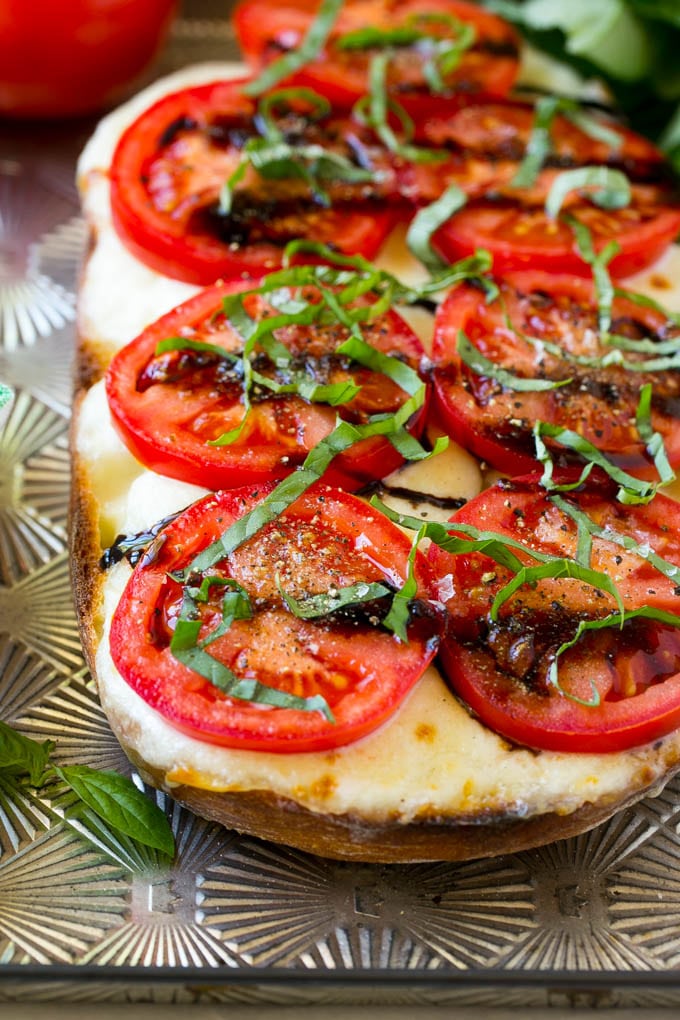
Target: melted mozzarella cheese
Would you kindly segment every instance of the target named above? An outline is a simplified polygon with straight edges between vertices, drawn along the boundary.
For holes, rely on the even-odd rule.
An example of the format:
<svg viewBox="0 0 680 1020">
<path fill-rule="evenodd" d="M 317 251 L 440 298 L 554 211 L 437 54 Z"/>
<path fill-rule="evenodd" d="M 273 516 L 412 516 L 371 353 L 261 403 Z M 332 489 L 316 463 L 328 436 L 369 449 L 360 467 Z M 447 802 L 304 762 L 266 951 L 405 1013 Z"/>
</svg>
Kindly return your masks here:
<svg viewBox="0 0 680 1020">
<path fill-rule="evenodd" d="M 368 820 L 408 821 L 431 818 L 481 819 L 496 812 L 524 817 L 551 811 L 568 814 L 588 802 L 618 800 L 623 791 L 636 791 L 665 776 L 666 762 L 680 756 L 680 731 L 652 748 L 607 755 L 539 753 L 514 748 L 476 721 L 453 695 L 435 669 L 431 667 L 394 716 L 380 730 L 353 745 L 330 753 L 278 754 L 227 749 L 200 742 L 176 731 L 130 689 L 113 666 L 108 649 L 107 630 L 130 569 L 123 563 L 109 571 L 104 586 L 105 629 L 97 655 L 97 674 L 103 706 L 115 721 L 119 737 L 154 769 L 167 774 L 168 781 L 218 791 L 269 790 L 319 812 L 358 814 Z M 106 171 L 119 134 L 146 105 L 166 91 L 235 72 L 229 65 L 205 65 L 170 76 L 103 120 L 79 163 L 79 181 L 95 244 L 82 279 L 79 324 L 85 343 L 108 356 L 157 317 L 197 290 L 149 270 L 129 255 L 114 234 L 109 216 Z M 121 443 L 111 425 L 101 382 L 90 390 L 80 409 L 73 434 L 78 461 L 97 496 L 103 546 L 119 533 L 145 530 L 160 518 L 189 504 L 205 490 L 157 476 L 137 463 Z M 438 496 L 471 498 L 482 488 L 482 473 L 475 459 L 453 444 L 441 459 L 404 467 L 387 481 L 394 487 L 429 491 Z M 631 284 L 675 309 L 680 307 L 680 250 L 676 248 Z M 382 255 L 381 264 L 408 282 L 419 282 L 423 270 L 405 253 L 402 231 Z M 413 312 L 420 336 L 429 344 L 431 317 Z M 414 514 L 412 501 L 398 506 Z M 423 516 L 437 512 L 415 509 Z"/>
</svg>

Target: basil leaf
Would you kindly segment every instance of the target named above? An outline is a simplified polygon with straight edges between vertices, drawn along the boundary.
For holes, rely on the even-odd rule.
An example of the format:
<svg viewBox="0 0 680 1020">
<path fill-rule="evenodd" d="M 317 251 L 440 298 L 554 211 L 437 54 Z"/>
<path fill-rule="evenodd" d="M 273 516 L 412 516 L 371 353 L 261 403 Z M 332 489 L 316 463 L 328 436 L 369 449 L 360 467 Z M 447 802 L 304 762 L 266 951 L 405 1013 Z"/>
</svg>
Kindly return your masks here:
<svg viewBox="0 0 680 1020">
<path fill-rule="evenodd" d="M 50 755 L 54 748 L 54 742 L 50 741 L 39 743 L 23 735 L 5 723 L 0 721 L 0 771 L 5 770 L 9 772 L 28 775 L 31 785 L 35 787 L 42 785 L 44 774 L 49 762 Z"/>
<path fill-rule="evenodd" d="M 488 359 L 472 344 L 463 331 L 459 330 L 457 336 L 456 350 L 464 364 L 468 366 L 477 375 L 495 380 L 503 387 L 510 390 L 520 392 L 539 392 L 553 390 L 572 383 L 573 379 L 555 380 L 517 376 Z"/>
<path fill-rule="evenodd" d="M 146 846 L 158 849 L 172 858 L 174 854 L 174 839 L 167 819 L 163 813 L 151 800 L 138 790 L 130 780 L 114 772 L 94 770 L 86 766 L 53 766 L 55 773 L 72 788 L 81 800 L 109 825 Z"/>
<path fill-rule="evenodd" d="M 284 591 L 277 576 L 277 586 L 286 605 L 294 616 L 301 619 L 314 619 L 330 615 L 338 610 L 349 606 L 362 604 L 380 599 L 391 594 L 390 588 L 377 582 L 360 582 L 340 588 L 331 588 L 326 592 L 304 598 L 299 600 Z"/>
<path fill-rule="evenodd" d="M 252 81 L 241 90 L 248 96 L 257 96 L 267 91 L 302 67 L 316 58 L 322 49 L 336 21 L 342 7 L 343 0 L 321 0 L 317 16 L 310 25 L 299 47 L 282 56 L 271 63 Z"/>
<path fill-rule="evenodd" d="M 447 264 L 432 248 L 431 240 L 436 231 L 467 203 L 467 195 L 455 184 L 450 184 L 438 199 L 417 212 L 408 229 L 406 237 L 406 244 L 410 251 L 426 268 L 431 273 L 438 273 L 447 268 Z"/>
<path fill-rule="evenodd" d="M 368 343 L 356 337 L 351 337 L 337 348 L 337 353 L 342 354 L 373 371 L 384 375 L 395 383 L 408 394 L 412 396 L 420 392 L 424 383 L 416 371 L 396 357 L 384 354 Z"/>
<path fill-rule="evenodd" d="M 599 327 L 604 340 L 608 335 L 611 322 L 612 307 L 615 291 L 608 269 L 608 264 L 619 250 L 618 244 L 611 240 L 599 253 L 595 252 L 591 234 L 587 226 L 571 215 L 565 214 L 562 218 L 572 229 L 580 255 L 584 261 L 591 266 L 597 299 Z"/>
<path fill-rule="evenodd" d="M 609 210 L 616 210 L 629 205 L 631 198 L 631 190 L 629 178 L 621 171 L 601 165 L 583 167 L 564 171 L 556 177 L 549 191 L 545 204 L 546 213 L 550 219 L 555 219 L 568 195 L 573 191 L 588 191 L 593 202 L 600 207 Z"/>
</svg>

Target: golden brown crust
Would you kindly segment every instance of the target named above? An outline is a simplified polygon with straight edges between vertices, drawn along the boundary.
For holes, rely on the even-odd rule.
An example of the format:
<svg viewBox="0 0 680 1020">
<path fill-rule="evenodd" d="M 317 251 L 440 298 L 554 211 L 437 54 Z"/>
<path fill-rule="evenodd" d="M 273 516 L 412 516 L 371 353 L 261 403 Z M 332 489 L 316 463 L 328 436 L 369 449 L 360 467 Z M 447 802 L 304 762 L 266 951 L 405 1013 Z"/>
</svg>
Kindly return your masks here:
<svg viewBox="0 0 680 1020">
<path fill-rule="evenodd" d="M 72 438 L 71 445 L 72 465 L 69 522 L 70 573 L 76 613 L 84 654 L 89 667 L 94 673 L 94 660 L 101 633 L 101 609 L 102 597 L 101 570 L 99 564 L 101 553 L 99 535 L 97 503 L 86 473 L 77 455 L 76 446 Z M 72 437 L 85 394 L 84 389 L 79 389 L 74 399 L 72 426 Z"/>
<path fill-rule="evenodd" d="M 225 792 L 216 793 L 167 783 L 164 775 L 148 766 L 133 749 L 122 744 L 127 755 L 150 784 L 166 791 L 177 801 L 198 815 L 244 834 L 283 844 L 328 858 L 369 863 L 414 863 L 432 861 L 461 861 L 515 853 L 579 834 L 601 823 L 650 792 L 654 784 L 644 786 L 615 799 L 586 804 L 570 814 L 546 813 L 528 818 L 516 818 L 506 814 L 483 814 L 474 822 L 457 818 L 430 819 L 411 823 L 370 823 L 356 816 L 322 814 L 310 811 L 289 799 L 277 796 L 267 791 Z"/>
</svg>

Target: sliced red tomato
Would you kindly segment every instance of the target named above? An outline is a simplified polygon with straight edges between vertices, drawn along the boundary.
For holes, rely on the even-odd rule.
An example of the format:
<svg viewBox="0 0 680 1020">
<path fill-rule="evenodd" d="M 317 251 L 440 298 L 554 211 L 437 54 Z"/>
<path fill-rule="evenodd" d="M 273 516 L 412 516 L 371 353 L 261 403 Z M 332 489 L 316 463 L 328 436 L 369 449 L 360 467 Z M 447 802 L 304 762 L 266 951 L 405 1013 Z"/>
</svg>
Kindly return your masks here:
<svg viewBox="0 0 680 1020">
<path fill-rule="evenodd" d="M 285 512 L 209 569 L 210 577 L 235 580 L 248 594 L 253 617 L 236 620 L 204 649 L 239 680 L 254 682 L 298 698 L 322 697 L 333 716 L 332 722 L 321 710 L 263 704 L 230 696 L 175 657 L 169 648 L 182 602 L 182 586 L 170 575 L 187 567 L 195 556 L 262 500 L 271 488 L 216 493 L 193 505 L 163 531 L 164 541 L 154 561 L 134 570 L 113 618 L 110 642 L 113 661 L 128 684 L 153 708 L 177 728 L 201 740 L 225 746 L 271 752 L 323 750 L 346 744 L 372 731 L 393 714 L 434 656 L 440 624 L 428 601 L 433 583 L 426 561 L 418 553 L 414 566 L 418 587 L 405 642 L 380 624 L 391 600 L 387 595 L 310 620 L 293 614 L 281 592 L 299 601 L 357 585 L 377 583 L 395 591 L 408 577 L 409 538 L 355 496 L 321 485 L 299 497 Z M 204 641 L 221 622 L 224 587 L 212 581 L 207 602 L 198 602 L 201 624 L 199 640 Z"/>
<path fill-rule="evenodd" d="M 449 184 L 457 184 L 469 197 L 522 202 L 523 206 L 542 207 L 556 176 L 561 172 L 587 166 L 602 165 L 625 172 L 632 182 L 641 185 L 667 185 L 669 181 L 668 165 L 659 149 L 647 139 L 611 119 L 593 113 L 587 114 L 590 125 L 587 130 L 563 115 L 553 116 L 548 127 L 550 143 L 540 170 L 533 182 L 518 189 L 513 182 L 528 151 L 535 149 L 534 129 L 537 119 L 537 108 L 529 103 L 507 101 L 478 103 L 455 110 L 442 110 L 441 104 L 423 112 L 416 125 L 415 138 L 423 147 L 441 150 L 447 154 L 446 160 L 415 163 L 402 168 L 402 187 L 411 199 L 422 204 L 433 202 Z"/>
<path fill-rule="evenodd" d="M 168 276 L 203 286 L 220 279 L 249 278 L 280 266 L 283 248 L 289 240 L 304 238 L 326 243 L 343 253 L 374 257 L 399 216 L 384 200 L 395 195 L 396 184 L 384 149 L 362 134 L 361 125 L 343 120 L 293 115 L 279 124 L 285 140 L 288 131 L 297 143 L 322 144 L 373 173 L 373 182 L 322 184 L 333 204 L 324 208 L 302 177 L 264 180 L 252 169 L 235 188 L 231 211 L 224 215 L 219 212 L 220 191 L 238 167 L 246 141 L 258 136 L 255 102 L 242 94 L 243 80 L 217 82 L 168 95 L 142 113 L 123 134 L 114 154 L 111 170 L 111 202 L 114 225 L 124 244 L 141 262 Z"/>
<path fill-rule="evenodd" d="M 454 556 L 432 546 L 430 556 L 448 612 L 447 631 L 442 647 L 442 663 L 451 686 L 487 726 L 513 742 L 540 749 L 599 753 L 623 750 L 654 741 L 680 726 L 680 630 L 669 623 L 638 617 L 618 626 L 584 632 L 572 648 L 555 657 L 561 646 L 575 638 L 580 622 L 602 619 L 618 610 L 613 594 L 576 578 L 544 578 L 519 588 L 500 608 L 496 620 L 491 619 L 492 602 L 513 574 L 481 552 Z M 599 474 L 578 490 L 562 495 L 578 513 L 585 514 L 599 526 L 630 537 L 640 550 L 640 555 L 608 540 L 593 537 L 591 565 L 616 584 L 627 613 L 645 606 L 676 615 L 680 609 L 680 588 L 644 558 L 650 549 L 668 563 L 680 566 L 680 504 L 660 495 L 646 506 L 624 506 L 614 500 L 614 486 Z M 535 552 L 574 559 L 579 537 L 574 519 L 557 507 L 540 487 L 538 474 L 498 483 L 467 504 L 451 520 L 517 540 Z M 518 558 L 529 566 L 536 562 L 521 551 Z M 556 662 L 558 680 L 551 679 L 549 669 Z"/>
<path fill-rule="evenodd" d="M 540 269 L 555 273 L 571 273 L 582 276 L 590 275 L 592 267 L 581 257 L 572 227 L 562 219 L 550 219 L 542 206 L 524 205 L 520 198 L 473 201 L 452 217 L 433 236 L 432 245 L 446 260 L 453 262 L 481 248 L 487 249 L 493 257 L 494 270 L 499 276 L 522 269 Z M 626 277 L 644 269 L 661 257 L 680 232 L 680 208 L 665 191 L 652 186 L 633 186 L 631 204 L 619 210 L 604 210 L 577 196 L 565 205 L 565 211 L 585 225 L 591 233 L 595 250 L 600 251 L 611 241 L 615 241 L 620 248 L 607 267 L 614 278 Z"/>
<path fill-rule="evenodd" d="M 651 425 L 662 437 L 671 466 L 680 466 L 680 376 L 676 370 L 643 370 L 644 363 L 656 355 L 620 349 L 624 364 L 609 361 L 617 349 L 603 339 L 599 328 L 597 301 L 592 281 L 577 277 L 537 272 L 508 274 L 499 284 L 500 296 L 489 302 L 480 290 L 468 284 L 454 290 L 438 309 L 432 355 L 435 366 L 433 382 L 437 416 L 451 436 L 488 463 L 513 475 L 537 468 L 532 429 L 538 420 L 577 432 L 620 467 L 639 477 L 656 478 L 656 471 L 635 422 L 642 386 L 652 383 Z M 654 346 L 680 336 L 680 328 L 660 312 L 617 297 L 612 306 L 611 332 L 635 343 L 647 338 Z M 559 388 L 523 391 L 512 387 L 511 383 L 467 365 L 458 352 L 458 337 L 461 330 L 485 360 L 526 384 L 559 383 Z M 570 456 L 563 446 L 546 436 L 545 441 L 558 464 Z"/>
<path fill-rule="evenodd" d="M 513 28 L 500 18 L 465 0 L 352 0 L 344 5 L 323 49 L 316 58 L 297 71 L 288 81 L 308 86 L 327 96 L 337 108 L 349 108 L 368 91 L 370 60 L 380 50 L 375 47 L 346 49 L 340 41 L 343 37 L 368 27 L 372 30 L 393 30 L 413 28 L 441 40 L 461 39 L 461 26 L 472 26 L 475 38 L 452 68 L 443 75 L 446 88 L 439 98 L 444 101 L 475 102 L 485 97 L 506 95 L 516 80 L 519 64 L 519 39 Z M 281 4 L 266 0 L 242 0 L 235 10 L 234 23 L 240 47 L 252 67 L 258 69 L 299 46 L 318 11 L 320 0 L 286 0 Z M 423 99 L 428 105 L 432 96 L 423 68 L 431 57 L 426 40 L 392 47 L 386 80 L 388 95 L 413 115 L 418 115 Z"/>
<path fill-rule="evenodd" d="M 339 406 L 311 402 L 296 393 L 275 393 L 255 382 L 250 392 L 250 409 L 246 416 L 242 362 L 225 359 L 225 353 L 240 356 L 244 344 L 221 309 L 224 295 L 244 290 L 245 284 L 231 283 L 206 289 L 147 328 L 142 334 L 115 355 L 106 376 L 106 390 L 113 423 L 136 458 L 156 472 L 213 489 L 228 488 L 283 477 L 300 465 L 309 451 L 334 429 L 337 416 L 359 426 L 372 415 L 394 413 L 408 398 L 408 394 L 384 374 L 362 366 L 335 351 L 350 336 L 347 328 L 339 325 L 281 326 L 274 336 L 293 355 L 289 365 L 279 370 L 260 346 L 252 353 L 254 370 L 281 383 L 290 382 L 292 372 L 302 373 L 309 382 L 327 384 L 352 382 L 360 387 L 358 394 Z M 325 480 L 352 490 L 397 468 L 404 460 L 386 438 L 378 436 L 364 439 L 334 459 Z M 400 316 L 391 311 L 362 326 L 363 338 L 381 353 L 395 357 L 418 371 L 425 353 L 419 340 Z M 156 354 L 158 343 L 172 337 L 213 345 L 211 351 L 183 349 Z M 245 309 L 255 320 L 274 313 L 266 298 L 250 294 Z M 238 438 L 227 445 L 209 445 L 225 433 L 241 428 Z M 425 405 L 411 420 L 410 429 L 417 435 L 424 424 Z M 299 294 L 311 302 L 318 298 L 318 291 L 308 288 Z M 357 304 L 369 303 L 364 297 Z"/>
</svg>

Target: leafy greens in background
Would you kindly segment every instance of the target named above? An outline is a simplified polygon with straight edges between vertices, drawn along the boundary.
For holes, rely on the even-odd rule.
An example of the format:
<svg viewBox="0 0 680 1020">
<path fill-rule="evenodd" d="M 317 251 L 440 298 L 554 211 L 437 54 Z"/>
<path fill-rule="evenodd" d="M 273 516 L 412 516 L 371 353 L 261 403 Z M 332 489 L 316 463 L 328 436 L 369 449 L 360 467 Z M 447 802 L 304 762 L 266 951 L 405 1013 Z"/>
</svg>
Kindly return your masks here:
<svg viewBox="0 0 680 1020">
<path fill-rule="evenodd" d="M 569 64 L 585 78 L 597 77 L 605 82 L 616 104 L 634 129 L 652 138 L 666 151 L 676 171 L 680 176 L 680 0 L 482 0 L 483 5 L 510 20 L 533 46 L 560 61 Z"/>
</svg>

